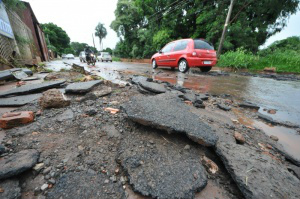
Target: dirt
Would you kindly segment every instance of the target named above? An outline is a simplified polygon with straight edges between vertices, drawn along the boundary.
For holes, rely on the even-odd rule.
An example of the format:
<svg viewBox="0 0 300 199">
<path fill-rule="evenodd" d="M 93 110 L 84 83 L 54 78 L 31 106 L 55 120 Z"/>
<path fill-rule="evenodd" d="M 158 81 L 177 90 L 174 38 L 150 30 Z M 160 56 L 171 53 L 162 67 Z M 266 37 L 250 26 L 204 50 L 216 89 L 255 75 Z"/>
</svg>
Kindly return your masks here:
<svg viewBox="0 0 300 199">
<path fill-rule="evenodd" d="M 65 108 L 44 110 L 36 118 L 34 123 L 17 128 L 0 132 L 0 136 L 6 135 L 1 142 L 7 147 L 10 154 L 27 149 L 37 149 L 40 153 L 39 163 L 45 163 L 43 168 L 39 173 L 32 170 L 19 175 L 22 198 L 38 198 L 42 196 L 49 198 L 59 198 L 63 192 L 66 198 L 74 198 L 76 193 L 83 197 L 96 198 L 124 198 L 141 199 L 159 196 L 153 190 L 149 190 L 149 181 L 155 183 L 169 183 L 177 177 L 164 175 L 161 182 L 155 182 L 155 176 L 160 171 L 168 173 L 156 160 L 161 159 L 171 171 L 177 166 L 182 170 L 192 166 L 191 162 L 195 161 L 200 162 L 200 157 L 204 155 L 211 159 L 219 168 L 218 174 L 211 174 L 207 169 L 207 185 L 203 190 L 196 187 L 188 196 L 179 198 L 218 198 L 222 199 L 233 198 L 241 198 L 245 197 L 237 183 L 232 177 L 232 173 L 227 170 L 221 158 L 213 149 L 202 146 L 194 142 L 184 135 L 170 134 L 164 131 L 144 126 L 133 122 L 128 118 L 121 105 L 130 101 L 133 96 L 143 96 L 135 85 L 122 86 L 105 81 L 105 84 L 96 87 L 86 95 L 66 95 L 71 101 L 71 105 Z M 257 151 L 265 152 L 266 156 L 281 162 L 282 168 L 286 169 L 291 163 L 280 153 L 273 146 L 280 144 L 272 140 L 256 127 L 256 112 L 251 110 L 238 107 L 239 100 L 233 97 L 209 95 L 209 101 L 204 101 L 205 109 L 200 109 L 190 106 L 190 110 L 202 120 L 214 128 L 218 129 L 219 133 L 230 135 L 237 131 L 246 137 L 246 147 L 254 147 Z M 150 154 L 154 162 L 146 162 L 148 169 L 143 170 L 147 175 L 131 180 L 130 176 L 139 171 L 129 171 L 125 163 L 121 163 L 128 157 L 137 156 L 144 157 Z M 41 108 L 37 100 L 15 110 L 40 112 Z M 112 87 L 112 94 L 103 97 L 90 98 L 89 93 L 98 92 L 108 87 Z M 220 102 L 232 108 L 232 111 L 222 111 L 217 106 Z M 267 152 L 263 151 L 258 143 L 272 146 Z M 115 114 L 105 111 L 107 107 L 121 110 Z M 49 185 L 44 192 L 39 189 L 45 184 Z M 119 79 L 127 81 L 130 76 L 125 75 Z M 184 177 L 189 174 L 188 171 L 178 173 Z M 199 92 L 206 92 L 210 89 L 195 89 Z M 184 162 L 179 167 L 175 160 Z M 173 155 L 179 159 L 167 159 Z M 152 168 L 150 164 L 159 165 Z M 141 185 L 147 188 L 136 188 Z M 284 139 L 278 135 L 279 141 Z M 174 190 L 179 187 L 171 186 Z M 173 193 L 168 189 L 168 194 Z M 149 178 L 145 179 L 148 174 Z M 139 179 L 143 181 L 135 181 Z"/>
</svg>

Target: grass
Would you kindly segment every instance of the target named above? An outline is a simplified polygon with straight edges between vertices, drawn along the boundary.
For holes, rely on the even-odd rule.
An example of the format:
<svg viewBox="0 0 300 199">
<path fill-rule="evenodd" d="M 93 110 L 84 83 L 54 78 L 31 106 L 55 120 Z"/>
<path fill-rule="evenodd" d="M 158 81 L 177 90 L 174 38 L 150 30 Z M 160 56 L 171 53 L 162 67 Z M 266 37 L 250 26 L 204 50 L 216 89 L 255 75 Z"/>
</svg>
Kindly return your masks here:
<svg viewBox="0 0 300 199">
<path fill-rule="evenodd" d="M 112 57 L 112 61 L 117 62 L 121 62 L 121 59 L 117 57 Z"/>
<path fill-rule="evenodd" d="M 238 49 L 237 51 L 230 51 L 220 56 L 217 66 L 222 67 L 228 67 L 236 69 L 236 70 L 241 69 L 248 69 L 251 71 L 258 71 L 262 70 L 267 67 L 275 67 L 277 72 L 283 72 L 300 73 L 300 52 L 288 50 L 284 51 L 276 50 L 278 51 L 262 51 L 256 54 L 252 53 L 242 49 Z"/>
</svg>

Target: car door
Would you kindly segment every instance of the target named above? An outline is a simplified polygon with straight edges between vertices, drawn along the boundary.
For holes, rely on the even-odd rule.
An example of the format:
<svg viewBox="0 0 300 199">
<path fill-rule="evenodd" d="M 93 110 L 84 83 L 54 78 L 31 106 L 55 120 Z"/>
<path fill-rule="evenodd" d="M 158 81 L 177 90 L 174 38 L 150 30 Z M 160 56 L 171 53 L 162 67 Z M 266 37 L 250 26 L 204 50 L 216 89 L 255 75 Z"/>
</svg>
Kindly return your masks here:
<svg viewBox="0 0 300 199">
<path fill-rule="evenodd" d="M 168 44 L 161 50 L 161 53 L 159 57 L 158 58 L 157 62 L 159 66 L 170 66 L 171 64 L 171 59 L 170 57 L 172 53 L 172 51 L 175 45 L 175 42 L 172 42 Z"/>
<path fill-rule="evenodd" d="M 181 41 L 177 41 L 172 53 L 170 57 L 171 61 L 171 66 L 176 67 L 179 60 L 182 56 L 183 55 L 186 53 L 186 49 L 190 41 L 188 40 L 179 40 Z"/>
</svg>

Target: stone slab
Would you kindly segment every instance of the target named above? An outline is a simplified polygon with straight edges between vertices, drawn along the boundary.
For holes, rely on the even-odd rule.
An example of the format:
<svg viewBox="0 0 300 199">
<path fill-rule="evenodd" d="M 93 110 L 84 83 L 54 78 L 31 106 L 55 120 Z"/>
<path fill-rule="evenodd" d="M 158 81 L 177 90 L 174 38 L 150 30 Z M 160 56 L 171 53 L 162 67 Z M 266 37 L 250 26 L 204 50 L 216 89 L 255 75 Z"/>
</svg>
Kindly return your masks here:
<svg viewBox="0 0 300 199">
<path fill-rule="evenodd" d="M 27 170 L 31 169 L 37 162 L 39 157 L 39 152 L 33 149 L 29 149 L 31 150 L 24 150 L 14 154 L 8 157 L 7 156 L 5 157 L 0 159 L 0 180 L 1 180 L 15 176 L 16 176 Z"/>
<path fill-rule="evenodd" d="M 8 179 L 10 180 L 1 181 L 0 184 L 0 189 L 4 192 L 0 192 L 0 199 L 20 199 L 21 197 L 21 189 L 19 185 L 19 181 L 15 179 Z"/>
<path fill-rule="evenodd" d="M 226 111 L 230 111 L 232 109 L 230 107 L 223 104 L 217 104 L 218 107 L 222 110 Z"/>
<path fill-rule="evenodd" d="M 119 150 L 119 157 L 117 158 L 120 162 L 126 174 L 128 174 L 129 183 L 131 184 L 134 191 L 140 193 L 145 196 L 150 196 L 150 198 L 156 198 L 165 199 L 178 198 L 191 199 L 195 197 L 195 193 L 199 192 L 205 188 L 207 184 L 207 173 L 200 160 L 199 151 L 199 147 L 191 146 L 189 150 L 184 149 L 187 143 L 188 139 L 180 139 L 180 137 L 166 135 L 162 138 L 158 130 L 152 129 L 141 129 L 126 133 Z"/>
<path fill-rule="evenodd" d="M 207 146 L 214 146 L 218 139 L 218 137 L 207 124 L 201 121 L 198 116 L 190 112 L 189 107 L 182 102 L 176 95 L 168 94 L 162 94 L 157 96 L 145 97 L 146 96 L 133 97 L 130 102 L 123 105 L 122 106 L 129 118 L 138 123 L 167 131 L 169 133 L 178 133 L 187 135 L 189 138 L 198 143 Z"/>
<path fill-rule="evenodd" d="M 142 80 L 140 82 L 139 80 L 139 85 L 144 89 L 151 92 L 159 94 L 161 93 L 165 93 L 167 91 L 165 87 L 163 85 L 156 83 L 146 81 Z"/>
<path fill-rule="evenodd" d="M 245 101 L 241 103 L 240 102 L 239 106 L 244 108 L 259 109 L 260 109 L 260 107 L 250 102 L 246 101 Z"/>
<path fill-rule="evenodd" d="M 25 105 L 35 100 L 36 100 L 42 96 L 41 94 L 34 94 L 30 95 L 27 95 L 14 97 L 6 98 L 0 98 L 0 107 L 16 107 Z"/>
<path fill-rule="evenodd" d="M 109 179 L 108 175 L 102 174 L 91 173 L 83 171 L 85 172 L 70 173 L 64 174 L 58 181 L 54 187 L 50 190 L 46 197 L 48 199 L 59 199 L 57 198 L 72 199 L 78 198 L 87 199 L 125 199 L 125 193 L 122 187 L 121 183 L 114 183 L 110 182 L 106 184 L 105 181 Z"/>
<path fill-rule="evenodd" d="M 287 170 L 285 166 L 273 159 L 269 156 L 261 153 L 251 148 L 229 142 L 221 142 L 219 141 L 216 147 L 216 152 L 221 158 L 226 168 L 234 180 L 245 197 L 250 199 L 269 198 L 284 198 L 295 199 L 300 198 L 300 181 Z"/>
<path fill-rule="evenodd" d="M 12 72 L 12 74 L 15 78 L 19 80 L 24 80 L 22 79 L 28 78 L 28 76 L 25 72 L 21 70 L 22 71 L 18 71 Z"/>
<path fill-rule="evenodd" d="M 37 84 L 34 84 L 22 86 L 8 91 L 2 92 L 0 93 L 0 97 L 4 97 L 12 95 L 23 95 L 35 93 L 47 90 L 51 88 L 55 88 L 58 87 L 66 81 L 64 80 L 60 80 L 62 81 L 50 81 Z"/>
<path fill-rule="evenodd" d="M 23 71 L 25 73 L 30 76 L 34 74 L 33 73 L 30 69 L 24 68 L 13 68 L 15 69 L 3 70 L 5 71 L 0 71 L 0 81 L 7 80 L 15 79 L 15 78 L 12 73 L 13 72 L 19 71 Z"/>
<path fill-rule="evenodd" d="M 75 83 L 71 84 L 66 87 L 66 93 L 86 93 L 92 90 L 93 88 L 94 87 L 102 83 L 102 81 L 100 80 L 96 80 L 94 81 L 85 82 Z"/>
</svg>

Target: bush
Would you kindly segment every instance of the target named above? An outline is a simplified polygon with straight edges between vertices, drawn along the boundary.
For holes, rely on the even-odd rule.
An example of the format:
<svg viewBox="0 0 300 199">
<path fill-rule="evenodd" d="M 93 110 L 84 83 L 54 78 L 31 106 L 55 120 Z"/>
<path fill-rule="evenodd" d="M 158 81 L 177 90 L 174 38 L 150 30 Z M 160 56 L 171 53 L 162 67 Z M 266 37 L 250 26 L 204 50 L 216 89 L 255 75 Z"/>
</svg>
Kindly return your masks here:
<svg viewBox="0 0 300 199">
<path fill-rule="evenodd" d="M 117 57 L 112 57 L 112 61 L 119 62 L 121 62 L 121 59 Z"/>
<path fill-rule="evenodd" d="M 241 48 L 236 51 L 229 51 L 219 57 L 218 66 L 221 67 L 229 67 L 237 69 L 240 69 L 249 68 L 254 65 L 258 61 L 258 57 L 253 55 L 252 53 L 246 51 L 245 49 Z"/>
</svg>

